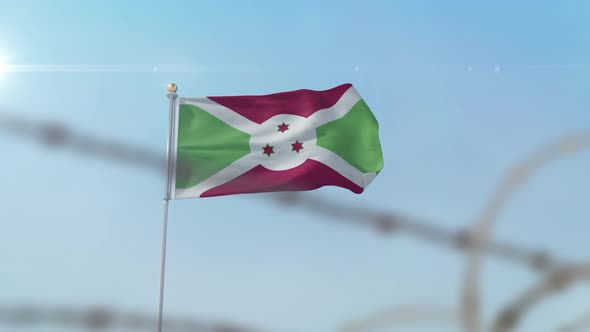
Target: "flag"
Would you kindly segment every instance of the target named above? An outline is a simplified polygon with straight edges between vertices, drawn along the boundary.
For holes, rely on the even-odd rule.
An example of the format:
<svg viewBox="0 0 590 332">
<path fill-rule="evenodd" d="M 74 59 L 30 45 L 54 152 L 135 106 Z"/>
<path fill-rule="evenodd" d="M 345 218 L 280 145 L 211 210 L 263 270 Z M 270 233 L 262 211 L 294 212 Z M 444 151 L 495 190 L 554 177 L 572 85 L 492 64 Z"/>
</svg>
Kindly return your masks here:
<svg viewBox="0 0 590 332">
<path fill-rule="evenodd" d="M 256 96 L 244 96 L 189 98 L 180 97 L 176 108 L 173 156 L 176 166 L 172 178 L 174 187 L 173 198 L 207 197 L 247 193 L 312 190 L 325 186 L 336 186 L 348 189 L 355 193 L 361 193 L 383 168 L 383 161 L 378 132 L 378 123 L 365 102 L 351 84 L 344 84 L 325 91 L 301 90 Z"/>
</svg>

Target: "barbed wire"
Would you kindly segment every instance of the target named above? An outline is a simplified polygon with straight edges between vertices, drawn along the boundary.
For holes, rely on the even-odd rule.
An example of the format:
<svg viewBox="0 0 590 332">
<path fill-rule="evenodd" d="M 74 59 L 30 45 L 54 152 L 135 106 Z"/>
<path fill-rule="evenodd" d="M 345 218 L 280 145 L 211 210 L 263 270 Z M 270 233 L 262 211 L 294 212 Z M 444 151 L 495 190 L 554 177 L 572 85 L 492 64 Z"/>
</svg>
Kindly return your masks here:
<svg viewBox="0 0 590 332">
<path fill-rule="evenodd" d="M 474 244 L 466 230 L 452 230 L 431 222 L 389 211 L 377 211 L 359 206 L 332 203 L 315 195 L 303 195 L 295 193 L 278 193 L 263 195 L 285 206 L 298 207 L 310 212 L 327 217 L 339 223 L 347 222 L 353 225 L 369 228 L 383 235 L 391 235 L 397 233 L 403 233 L 430 243 L 462 251 L 469 250 Z M 0 114 L 0 131 L 19 137 L 31 139 L 46 147 L 69 149 L 77 155 L 99 157 L 128 165 L 139 166 L 156 171 L 163 175 L 165 171 L 165 157 L 148 149 L 121 143 L 116 141 L 82 134 L 62 122 L 33 120 L 5 112 Z M 504 242 L 494 242 L 488 244 L 485 249 L 487 253 L 510 262 L 521 264 L 536 270 L 546 270 L 560 261 L 544 251 L 525 248 L 516 244 Z M 179 171 L 185 169 L 179 164 Z"/>
<path fill-rule="evenodd" d="M 95 331 L 108 330 L 114 327 L 138 331 L 154 331 L 157 323 L 153 316 L 134 312 L 127 312 L 106 307 L 96 307 L 84 308 L 68 306 L 10 305 L 0 305 L 0 324 L 24 327 L 32 327 L 40 325 L 62 328 L 77 327 Z M 257 332 L 270 331 L 251 328 L 227 322 L 214 322 L 184 318 L 168 318 L 164 320 L 165 330 L 175 332 Z"/>
<path fill-rule="evenodd" d="M 491 330 L 493 332 L 506 332 L 511 331 L 515 328 L 525 315 L 528 312 L 537 304 L 551 296 L 565 291 L 571 286 L 578 282 L 590 282 L 590 261 L 578 264 L 570 264 L 559 268 L 552 272 L 539 283 L 526 290 L 514 300 L 502 309 L 493 324 Z"/>
<path fill-rule="evenodd" d="M 461 321 L 463 328 L 466 332 L 477 332 L 481 330 L 480 313 L 479 285 L 482 254 L 490 240 L 496 220 L 502 209 L 510 199 L 513 193 L 523 186 L 541 167 L 555 160 L 590 148 L 590 131 L 563 136 L 543 147 L 521 162 L 512 167 L 499 184 L 475 222 L 472 231 L 474 243 L 472 249 L 468 254 L 464 277 L 464 282 L 460 300 L 461 312 Z"/>
<path fill-rule="evenodd" d="M 479 309 L 480 302 L 478 287 L 480 277 L 479 272 L 483 252 L 490 252 L 491 232 L 495 220 L 501 209 L 508 201 L 513 193 L 529 179 L 540 167 L 553 160 L 590 148 L 590 133 L 578 133 L 564 136 L 542 148 L 524 161 L 511 168 L 499 185 L 497 191 L 492 195 L 487 204 L 467 236 L 469 246 L 467 246 L 467 264 L 465 272 L 465 283 L 460 295 L 459 316 L 459 324 L 465 332 L 479 332 L 481 328 Z M 503 307 L 490 328 L 491 332 L 504 332 L 511 331 L 528 310 L 550 294 L 562 291 L 573 282 L 581 280 L 590 280 L 590 263 L 582 265 L 575 265 L 563 262 L 555 262 L 544 266 L 547 268 L 541 271 L 550 273 L 543 283 L 527 291 L 515 301 Z M 376 327 L 391 326 L 399 323 L 402 319 L 393 315 L 377 313 L 355 325 L 354 332 L 364 332 L 373 331 Z M 422 322 L 430 320 L 431 314 L 426 309 Z M 509 257 L 513 257 L 514 253 L 510 251 Z M 440 230 L 433 234 L 441 235 Z M 423 306 L 428 309 L 433 306 Z"/>
<path fill-rule="evenodd" d="M 391 326 L 402 322 L 425 321 L 437 321 L 443 323 L 458 323 L 465 332 L 479 332 L 482 325 L 480 321 L 479 272 L 483 254 L 500 258 L 508 262 L 524 265 L 544 276 L 541 283 L 527 290 L 518 298 L 501 309 L 489 330 L 495 332 L 511 331 L 533 306 L 550 295 L 558 293 L 574 282 L 590 279 L 590 268 L 585 265 L 576 265 L 555 257 L 547 251 L 527 248 L 516 244 L 492 240 L 492 230 L 496 219 L 505 203 L 509 200 L 512 194 L 526 182 L 538 168 L 550 161 L 590 147 L 590 133 L 582 133 L 563 137 L 545 147 L 511 169 L 488 201 L 480 215 L 470 228 L 452 229 L 433 222 L 391 211 L 383 211 L 331 202 L 315 195 L 292 193 L 282 193 L 263 195 L 277 203 L 326 217 L 341 224 L 348 224 L 374 230 L 383 235 L 405 234 L 428 243 L 467 253 L 464 283 L 457 312 L 440 306 L 406 306 L 383 311 L 346 325 L 344 331 L 369 331 L 376 328 Z M 62 122 L 46 121 L 36 121 L 0 112 L 0 131 L 24 138 L 33 139 L 47 147 L 58 148 L 67 148 L 80 155 L 102 157 L 116 162 L 140 166 L 163 173 L 165 160 L 162 155 L 151 150 L 79 133 Z M 590 324 L 582 318 L 558 331 L 573 331 L 578 327 Z M 86 316 L 79 312 L 78 319 Z M 203 330 L 218 332 L 226 330 Z M 227 330 L 232 331 L 252 331 L 248 330 Z"/>
<path fill-rule="evenodd" d="M 165 169 L 165 159 L 160 153 L 156 153 L 149 149 L 122 143 L 111 139 L 106 139 L 88 135 L 75 130 L 64 123 L 60 121 L 49 120 L 43 121 L 28 119 L 22 116 L 9 113 L 0 113 L 0 131 L 21 138 L 33 140 L 45 147 L 50 148 L 64 148 L 69 149 L 74 153 L 81 156 L 91 156 L 104 158 L 115 162 L 152 169 L 164 175 Z"/>
<path fill-rule="evenodd" d="M 333 203 L 316 195 L 304 195 L 293 193 L 281 193 L 274 196 L 277 201 L 286 206 L 299 207 L 303 210 L 327 217 L 340 224 L 347 223 L 372 229 L 382 235 L 405 234 L 425 242 L 461 251 L 468 251 L 473 248 L 474 243 L 469 232 L 463 229 L 453 230 L 439 225 L 434 222 L 422 220 L 418 218 L 388 211 L 379 211 L 358 206 Z M 559 259 L 555 258 L 548 252 L 541 250 L 530 249 L 507 242 L 493 242 L 487 244 L 485 250 L 488 254 L 512 263 L 520 264 L 537 271 L 547 270 L 562 263 Z"/>
</svg>

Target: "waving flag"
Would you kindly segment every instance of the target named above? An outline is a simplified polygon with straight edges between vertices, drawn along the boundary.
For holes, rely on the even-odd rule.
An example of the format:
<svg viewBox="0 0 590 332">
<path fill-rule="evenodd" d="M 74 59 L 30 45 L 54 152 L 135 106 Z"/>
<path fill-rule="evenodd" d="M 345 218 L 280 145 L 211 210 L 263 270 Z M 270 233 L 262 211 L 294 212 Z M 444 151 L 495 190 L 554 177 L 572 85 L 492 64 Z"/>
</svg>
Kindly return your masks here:
<svg viewBox="0 0 590 332">
<path fill-rule="evenodd" d="M 382 154 L 378 134 L 378 123 L 369 108 L 351 84 L 345 84 L 326 91 L 301 90 L 258 96 L 209 97 L 203 98 L 179 98 L 176 119 L 176 138 L 173 156 L 176 160 L 176 170 L 173 176 L 173 198 L 205 197 L 260 192 L 313 190 L 323 186 L 336 186 L 345 188 L 360 194 L 383 168 Z"/>
</svg>

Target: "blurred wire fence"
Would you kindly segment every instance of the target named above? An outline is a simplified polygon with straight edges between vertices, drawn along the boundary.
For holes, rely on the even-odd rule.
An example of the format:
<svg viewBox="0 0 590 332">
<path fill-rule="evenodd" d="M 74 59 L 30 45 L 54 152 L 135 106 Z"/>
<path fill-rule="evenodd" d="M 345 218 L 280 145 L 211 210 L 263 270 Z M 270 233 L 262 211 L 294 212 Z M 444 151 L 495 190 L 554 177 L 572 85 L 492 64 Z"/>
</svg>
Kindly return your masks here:
<svg viewBox="0 0 590 332">
<path fill-rule="evenodd" d="M 21 326 L 42 327 L 51 326 L 61 328 L 82 328 L 95 331 L 100 330 L 108 330 L 114 328 L 132 331 L 153 331 L 156 326 L 155 316 L 143 313 L 125 312 L 111 308 L 101 307 L 87 308 L 59 306 L 36 306 L 30 305 L 26 306 L 0 305 L 0 324 L 17 327 Z M 192 318 L 165 318 L 164 323 L 165 331 L 182 332 L 263 332 L 263 330 L 249 328 L 226 322 L 209 322 L 205 320 L 196 320 Z"/>
<path fill-rule="evenodd" d="M 562 136 L 514 166 L 502 180 L 473 224 L 462 229 L 450 229 L 433 220 L 425 220 L 393 211 L 381 211 L 327 201 L 319 197 L 294 193 L 280 193 L 263 196 L 286 207 L 299 208 L 324 217 L 327 221 L 347 224 L 351 226 L 369 230 L 385 236 L 403 233 L 423 242 L 464 253 L 466 261 L 462 291 L 457 306 L 442 307 L 426 304 L 412 305 L 389 309 L 344 324 L 340 332 L 368 332 L 380 329 L 394 327 L 399 323 L 432 322 L 454 326 L 466 332 L 490 331 L 495 332 L 513 331 L 531 309 L 550 297 L 560 293 L 577 283 L 590 281 L 590 262 L 572 262 L 539 248 L 528 248 L 518 244 L 493 239 L 493 231 L 499 212 L 517 190 L 540 168 L 551 161 L 590 149 L 590 131 Z M 125 144 L 114 140 L 90 136 L 60 121 L 39 121 L 0 110 L 0 133 L 24 139 L 28 139 L 47 147 L 66 149 L 81 156 L 103 158 L 122 165 L 138 166 L 163 176 L 165 163 L 164 156 L 149 149 Z M 110 308 L 97 308 L 83 309 L 23 306 L 0 306 L 0 325 L 18 326 L 42 324 L 61 326 L 74 326 L 95 330 L 105 330 L 114 327 L 139 331 L 151 331 L 155 325 L 155 315 L 120 312 Z M 509 263 L 522 265 L 537 273 L 540 280 L 501 308 L 491 322 L 483 322 L 481 316 L 480 267 L 485 256 L 501 259 Z M 186 319 L 168 319 L 165 325 L 168 331 L 236 332 L 261 331 L 226 323 L 211 323 Z M 558 332 L 582 331 L 590 327 L 590 315 L 586 315 L 568 324 L 558 328 Z M 179 164 L 179 172 L 184 170 Z"/>
</svg>

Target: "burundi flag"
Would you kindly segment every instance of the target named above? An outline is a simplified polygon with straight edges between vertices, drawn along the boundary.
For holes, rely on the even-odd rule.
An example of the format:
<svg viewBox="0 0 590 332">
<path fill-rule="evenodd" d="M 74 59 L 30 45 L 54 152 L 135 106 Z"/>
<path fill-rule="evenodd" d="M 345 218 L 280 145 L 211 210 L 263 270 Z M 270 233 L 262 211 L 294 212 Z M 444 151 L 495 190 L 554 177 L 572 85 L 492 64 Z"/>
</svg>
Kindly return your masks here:
<svg viewBox="0 0 590 332">
<path fill-rule="evenodd" d="M 383 168 L 383 161 L 378 132 L 378 123 L 369 108 L 351 84 L 345 84 L 326 91 L 300 90 L 267 95 L 194 98 L 180 98 L 177 107 L 173 156 L 176 165 L 173 177 L 173 198 L 207 197 L 245 193 L 312 190 L 324 186 L 336 186 L 346 188 L 355 193 L 361 193 Z"/>
</svg>

